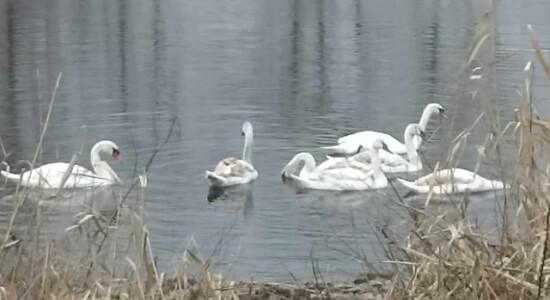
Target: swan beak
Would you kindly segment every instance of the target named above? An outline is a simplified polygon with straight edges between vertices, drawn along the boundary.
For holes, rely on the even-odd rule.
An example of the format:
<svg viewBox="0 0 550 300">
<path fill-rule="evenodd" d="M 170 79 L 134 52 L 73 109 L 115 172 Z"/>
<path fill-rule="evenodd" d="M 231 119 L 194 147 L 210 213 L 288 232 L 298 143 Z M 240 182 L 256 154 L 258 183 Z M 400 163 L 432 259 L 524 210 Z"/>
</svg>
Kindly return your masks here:
<svg viewBox="0 0 550 300">
<path fill-rule="evenodd" d="M 382 145 L 382 149 L 386 150 L 388 152 L 393 154 L 393 152 L 388 148 L 387 144 L 383 142 Z"/>
<path fill-rule="evenodd" d="M 114 149 L 112 153 L 113 159 L 116 161 L 121 161 L 120 152 L 119 150 L 115 149 Z"/>
<path fill-rule="evenodd" d="M 286 183 L 287 179 L 287 178 L 283 172 L 281 175 L 282 182 L 285 183 Z"/>
<path fill-rule="evenodd" d="M 426 139 L 427 135 L 426 134 L 423 130 L 421 130 L 419 135 L 422 139 Z"/>
<path fill-rule="evenodd" d="M 444 119 L 448 119 L 448 117 L 445 113 L 445 110 L 444 109 L 440 109 L 439 113 L 440 117 Z"/>
</svg>

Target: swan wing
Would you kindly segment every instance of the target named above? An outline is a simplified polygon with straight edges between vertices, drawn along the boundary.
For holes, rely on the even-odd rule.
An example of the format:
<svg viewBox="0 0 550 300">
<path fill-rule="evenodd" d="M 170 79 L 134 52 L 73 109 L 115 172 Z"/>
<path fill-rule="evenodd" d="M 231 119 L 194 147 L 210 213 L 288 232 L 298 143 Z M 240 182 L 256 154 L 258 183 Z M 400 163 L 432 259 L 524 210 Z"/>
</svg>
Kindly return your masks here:
<svg viewBox="0 0 550 300">
<path fill-rule="evenodd" d="M 383 150 L 379 150 L 380 159 L 381 159 L 383 165 L 391 166 L 393 167 L 403 165 L 408 165 L 409 163 L 406 159 L 399 155 L 390 153 L 382 149 Z"/>
<path fill-rule="evenodd" d="M 63 181 L 65 173 L 69 170 L 70 164 L 68 163 L 59 162 L 57 163 L 48 164 L 35 169 L 31 172 L 25 172 L 26 177 L 23 181 L 29 180 L 29 186 L 44 188 L 59 188 L 63 184 L 63 188 L 83 188 L 110 184 L 112 180 L 103 178 L 83 167 L 78 165 L 74 165 L 71 170 L 70 174 L 65 181 Z"/>
<path fill-rule="evenodd" d="M 334 168 L 338 168 L 345 167 L 349 166 L 348 159 L 341 157 L 337 157 L 333 158 L 330 158 L 324 161 L 315 168 L 315 171 L 322 171 Z"/>
<path fill-rule="evenodd" d="M 363 131 L 348 135 L 338 139 L 337 144 L 351 144 L 359 146 L 359 145 L 375 141 L 377 139 L 382 139 L 384 142 L 393 153 L 397 153 L 399 154 L 407 152 L 405 144 L 400 141 L 394 137 L 386 133 L 374 131 Z"/>
<path fill-rule="evenodd" d="M 336 168 L 332 169 L 326 170 L 318 174 L 319 179 L 323 181 L 336 181 L 347 180 L 368 181 L 373 179 L 364 172 L 360 170 L 353 168 Z"/>
<path fill-rule="evenodd" d="M 238 160 L 237 158 L 231 157 L 230 158 L 226 158 L 220 161 L 216 166 L 213 172 L 215 174 L 219 176 L 228 176 L 232 173 L 232 169 Z"/>
<path fill-rule="evenodd" d="M 257 177 L 257 172 L 253 166 L 249 163 L 243 160 L 235 158 L 226 158 L 218 163 L 218 164 L 213 172 L 207 172 L 207 176 L 210 180 L 213 185 L 222 186 L 227 186 L 231 185 L 247 183 L 256 179 Z"/>
<path fill-rule="evenodd" d="M 112 180 L 117 182 L 118 183 L 122 184 L 121 180 L 116 173 L 107 162 L 103 161 L 98 161 L 94 166 L 96 173 L 93 177 L 98 177 L 104 179 Z"/>
<path fill-rule="evenodd" d="M 363 190 L 371 188 L 367 182 L 356 180 L 341 179 L 337 180 L 331 179 L 330 175 L 322 178 L 316 177 L 310 177 L 304 178 L 293 175 L 291 175 L 294 182 L 299 188 L 308 189 L 325 190 L 342 191 L 346 191 Z"/>
<path fill-rule="evenodd" d="M 446 169 L 431 173 L 417 179 L 415 182 L 416 185 L 439 185 L 455 183 L 469 184 L 476 180 L 476 175 L 474 173 L 467 170 L 456 168 L 458 169 Z"/>
</svg>

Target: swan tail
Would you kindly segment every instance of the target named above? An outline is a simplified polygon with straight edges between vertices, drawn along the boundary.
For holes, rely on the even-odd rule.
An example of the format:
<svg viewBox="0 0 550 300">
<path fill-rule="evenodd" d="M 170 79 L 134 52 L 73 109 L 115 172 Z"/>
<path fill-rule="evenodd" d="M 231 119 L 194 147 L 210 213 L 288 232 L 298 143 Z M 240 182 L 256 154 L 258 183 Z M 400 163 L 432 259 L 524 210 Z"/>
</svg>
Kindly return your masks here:
<svg viewBox="0 0 550 300">
<path fill-rule="evenodd" d="M 10 180 L 17 181 L 19 181 L 20 177 L 20 174 L 16 174 L 8 172 L 9 171 L 0 170 L 0 175 Z"/>
<path fill-rule="evenodd" d="M 351 155 L 357 153 L 357 149 L 358 148 L 353 145 L 347 144 L 338 144 L 340 145 L 328 146 L 324 146 L 320 148 L 328 151 L 332 154 L 347 155 Z"/>
<path fill-rule="evenodd" d="M 400 178 L 399 178 L 394 179 L 397 180 L 400 184 L 413 191 L 416 193 L 418 193 L 418 186 L 416 186 L 413 182 L 405 180 Z"/>
<path fill-rule="evenodd" d="M 211 185 L 216 186 L 224 186 L 228 183 L 227 182 L 226 178 L 220 176 L 210 171 L 206 171 L 206 178 L 210 181 Z"/>
</svg>

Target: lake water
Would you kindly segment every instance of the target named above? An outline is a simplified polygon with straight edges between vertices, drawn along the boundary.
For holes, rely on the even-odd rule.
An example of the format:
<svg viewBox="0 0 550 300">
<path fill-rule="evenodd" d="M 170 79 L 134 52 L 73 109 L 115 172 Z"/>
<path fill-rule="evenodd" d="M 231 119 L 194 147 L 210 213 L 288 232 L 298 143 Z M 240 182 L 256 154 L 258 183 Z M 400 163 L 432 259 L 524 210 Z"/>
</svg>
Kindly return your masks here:
<svg viewBox="0 0 550 300">
<path fill-rule="evenodd" d="M 80 164 L 89 167 L 89 149 L 98 140 L 111 139 L 121 147 L 124 163 L 112 165 L 127 184 L 133 180 L 135 164 L 141 170 L 168 133 L 172 120 L 177 116 L 174 132 L 149 169 L 145 203 L 146 217 L 154 252 L 160 268 L 168 272 L 192 235 L 205 255 L 215 252 L 215 259 L 232 265 L 230 278 L 292 281 L 313 279 L 312 257 L 328 278 L 352 278 L 365 267 L 355 254 L 363 252 L 372 263 L 385 259 L 376 233 L 383 227 L 406 235 L 408 220 L 392 189 L 359 193 L 298 193 L 281 182 L 280 170 L 296 152 L 311 151 L 319 161 L 324 155 L 317 147 L 333 144 L 339 136 L 366 129 L 383 130 L 401 139 L 407 123 L 417 122 L 425 105 L 436 101 L 445 106 L 451 118 L 445 122 L 434 118 L 429 127 L 433 140 L 425 145 L 424 160 L 431 166 L 447 157 L 450 141 L 477 118 L 488 99 L 471 100 L 475 84 L 465 84 L 459 72 L 464 61 L 477 20 L 488 6 L 484 1 L 396 0 L 357 1 L 181 0 L 148 1 L 0 0 L 0 135 L 14 171 L 25 166 L 18 161 L 32 159 L 57 75 L 63 72 L 44 143 L 42 162 L 67 161 L 84 145 Z M 502 111 L 502 124 L 509 122 L 517 100 L 515 91 L 521 84 L 525 61 L 534 59 L 525 24 L 532 23 L 543 48 L 550 48 L 550 4 L 543 1 L 495 1 L 497 73 L 492 100 Z M 254 126 L 253 160 L 260 177 L 247 191 L 237 191 L 224 200 L 208 201 L 209 188 L 203 172 L 213 169 L 221 158 L 242 154 L 241 123 L 248 119 Z M 473 202 L 470 211 L 488 228 L 495 227 L 496 204 L 492 194 Z M 550 107 L 543 97 L 549 93 L 548 82 L 538 67 L 535 74 L 534 99 L 542 113 Z M 483 143 L 485 131 L 471 137 L 461 165 L 471 169 L 476 163 L 476 145 Z M 72 214 L 57 214 L 55 228 L 63 232 Z M 497 172 L 487 163 L 483 163 L 481 173 L 493 178 Z M 511 165 L 511 149 L 505 149 L 506 165 Z M 5 225 L 9 212 L 3 211 L 0 218 Z M 13 187 L 7 187 L 2 195 L 13 193 Z M 433 209 L 447 210 L 448 204 Z M 421 173 L 405 175 L 412 179 Z M 401 196 L 407 192 L 398 187 Z M 214 251 L 221 242 L 221 251 Z"/>
</svg>

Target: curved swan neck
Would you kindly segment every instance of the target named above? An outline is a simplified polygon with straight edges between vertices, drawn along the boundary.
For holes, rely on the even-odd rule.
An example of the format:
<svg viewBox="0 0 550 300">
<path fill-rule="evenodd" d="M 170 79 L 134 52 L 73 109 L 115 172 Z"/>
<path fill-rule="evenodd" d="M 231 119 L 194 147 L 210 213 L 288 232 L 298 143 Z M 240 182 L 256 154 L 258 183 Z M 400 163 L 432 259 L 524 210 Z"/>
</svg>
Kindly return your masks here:
<svg viewBox="0 0 550 300">
<path fill-rule="evenodd" d="M 106 141 L 101 141 L 95 144 L 92 148 L 90 154 L 90 159 L 93 172 L 98 175 L 103 177 L 110 178 L 118 179 L 118 177 L 114 171 L 110 167 L 107 162 L 103 161 L 100 156 L 101 152 L 112 154 L 114 150 L 118 150 L 118 146 L 114 143 L 110 141 L 104 140 Z"/>
<path fill-rule="evenodd" d="M 371 159 L 372 163 L 373 175 L 375 179 L 375 181 L 382 179 L 382 181 L 385 177 L 385 175 L 382 170 L 382 163 L 379 154 L 379 149 L 377 148 L 372 148 L 371 151 Z"/>
<path fill-rule="evenodd" d="M 411 133 L 411 131 L 408 126 L 407 128 L 404 135 L 404 139 L 408 157 L 411 164 L 416 166 L 417 165 L 419 160 L 417 151 L 414 145 L 413 139 L 415 135 Z"/>
<path fill-rule="evenodd" d="M 302 161 L 304 162 L 304 165 L 301 171 L 300 172 L 300 177 L 304 176 L 308 176 L 310 174 L 314 171 L 316 167 L 316 163 L 312 155 L 306 155 L 302 157 Z"/>
<path fill-rule="evenodd" d="M 310 153 L 299 153 L 293 157 L 291 161 L 287 164 L 283 170 L 283 175 L 288 177 L 292 174 L 300 177 L 302 176 L 306 176 L 312 173 L 316 167 L 316 163 L 313 157 Z M 299 166 L 303 161 L 304 165 L 300 171 Z"/>
<path fill-rule="evenodd" d="M 251 164 L 252 164 L 252 151 L 253 137 L 253 133 L 251 129 L 249 132 L 245 132 L 245 138 L 243 152 L 243 160 Z"/>
<path fill-rule="evenodd" d="M 102 160 L 100 156 L 100 152 L 102 152 L 104 147 L 103 143 L 102 142 L 96 143 L 92 148 L 90 153 L 90 157 L 92 168 L 96 174 L 97 172 L 95 169 L 99 162 L 103 161 Z"/>
<path fill-rule="evenodd" d="M 418 124 L 422 130 L 426 130 L 427 126 L 433 112 L 430 106 L 428 105 L 423 111 L 421 118 Z"/>
</svg>

